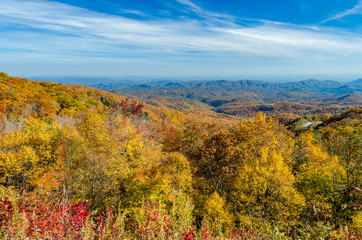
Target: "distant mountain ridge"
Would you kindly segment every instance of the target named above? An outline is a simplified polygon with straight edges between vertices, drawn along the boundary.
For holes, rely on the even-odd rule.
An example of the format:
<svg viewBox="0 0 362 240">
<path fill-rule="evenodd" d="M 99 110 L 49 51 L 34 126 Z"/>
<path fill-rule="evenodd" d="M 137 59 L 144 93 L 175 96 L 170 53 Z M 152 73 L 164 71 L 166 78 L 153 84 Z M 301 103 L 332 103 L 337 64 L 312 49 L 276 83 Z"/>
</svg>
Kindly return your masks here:
<svg viewBox="0 0 362 240">
<path fill-rule="evenodd" d="M 347 85 L 353 87 L 357 87 L 361 88 L 362 86 L 362 78 L 355 80 L 347 83 Z"/>
<path fill-rule="evenodd" d="M 119 89 L 158 89 L 169 88 L 173 89 L 178 88 L 185 89 L 215 91 L 221 91 L 232 92 L 239 91 L 276 93 L 282 91 L 287 91 L 300 92 L 307 91 L 324 93 L 329 94 L 362 94 L 362 79 L 358 79 L 354 81 L 341 83 L 337 81 L 327 80 L 308 79 L 296 82 L 272 83 L 254 80 L 244 80 L 234 81 L 224 80 L 202 81 L 189 81 L 185 82 L 163 81 L 138 84 L 129 85 L 113 83 L 93 85 L 93 87 L 104 90 Z"/>
</svg>

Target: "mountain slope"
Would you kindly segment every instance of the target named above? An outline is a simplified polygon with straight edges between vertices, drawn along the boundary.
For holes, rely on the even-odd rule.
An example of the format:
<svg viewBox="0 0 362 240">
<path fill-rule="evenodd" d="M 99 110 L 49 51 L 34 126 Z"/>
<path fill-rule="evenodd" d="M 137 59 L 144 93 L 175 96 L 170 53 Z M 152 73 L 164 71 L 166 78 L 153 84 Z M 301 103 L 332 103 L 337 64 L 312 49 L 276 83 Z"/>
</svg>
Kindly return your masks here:
<svg viewBox="0 0 362 240">
<path fill-rule="evenodd" d="M 49 117 L 55 115 L 76 115 L 92 110 L 101 113 L 113 108 L 120 108 L 125 113 L 128 111 L 133 114 L 138 114 L 143 106 L 143 104 L 135 100 L 131 100 L 119 95 L 104 91 L 84 86 L 74 85 L 67 85 L 45 82 L 31 81 L 27 79 L 10 77 L 4 73 L 0 73 L 0 114 L 10 116 L 22 116 L 26 118 L 30 116 L 37 117 Z"/>
</svg>

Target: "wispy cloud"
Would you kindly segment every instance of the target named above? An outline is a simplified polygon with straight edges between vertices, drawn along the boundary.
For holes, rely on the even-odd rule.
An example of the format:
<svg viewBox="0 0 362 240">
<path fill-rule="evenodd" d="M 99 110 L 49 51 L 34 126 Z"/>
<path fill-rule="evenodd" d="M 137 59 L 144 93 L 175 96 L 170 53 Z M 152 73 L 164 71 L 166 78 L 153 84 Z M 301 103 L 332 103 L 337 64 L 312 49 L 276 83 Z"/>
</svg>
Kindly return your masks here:
<svg viewBox="0 0 362 240">
<path fill-rule="evenodd" d="M 231 25 L 235 25 L 234 23 L 235 17 L 228 14 L 220 13 L 215 12 L 206 10 L 196 4 L 190 0 L 176 0 L 176 2 L 177 2 L 185 6 L 186 6 L 187 10 L 192 12 L 199 16 L 200 17 L 206 19 L 208 24 L 218 24 Z"/>
<path fill-rule="evenodd" d="M 353 8 L 349 9 L 346 10 L 331 17 L 321 22 L 321 23 L 325 23 L 326 22 L 343 18 L 350 15 L 361 14 L 362 14 L 362 0 L 360 0 L 358 4 L 356 4 Z"/>
<path fill-rule="evenodd" d="M 202 9 L 194 3 L 189 0 L 176 0 L 176 1 L 189 7 L 190 9 L 191 10 L 197 12 L 203 12 L 203 9 Z"/>
<path fill-rule="evenodd" d="M 202 55 L 253 56 L 288 58 L 319 58 L 362 54 L 362 36 L 344 33 L 332 33 L 326 29 L 313 29 L 313 26 L 305 27 L 296 27 L 292 25 L 274 23 L 265 21 L 253 26 L 244 26 L 236 24 L 232 18 L 227 18 L 222 15 L 204 10 L 189 0 L 176 0 L 180 3 L 201 15 L 205 16 L 205 20 L 195 19 L 151 19 L 138 20 L 127 17 L 100 13 L 52 1 L 0 0 L 0 28 L 3 32 L 0 36 L 0 45 L 5 49 L 11 49 L 16 52 L 44 54 L 44 56 L 68 56 L 72 58 L 84 56 L 88 58 L 103 58 L 125 59 L 135 57 L 143 58 L 174 57 L 186 56 L 195 57 Z M 223 23 L 215 20 L 223 18 Z M 12 28 L 5 28 L 10 24 Z M 141 12 L 131 12 L 137 14 Z"/>
<path fill-rule="evenodd" d="M 150 18 L 151 16 L 147 14 L 140 11 L 136 10 L 123 9 L 119 12 L 124 13 L 126 13 L 135 15 L 147 18 Z"/>
</svg>

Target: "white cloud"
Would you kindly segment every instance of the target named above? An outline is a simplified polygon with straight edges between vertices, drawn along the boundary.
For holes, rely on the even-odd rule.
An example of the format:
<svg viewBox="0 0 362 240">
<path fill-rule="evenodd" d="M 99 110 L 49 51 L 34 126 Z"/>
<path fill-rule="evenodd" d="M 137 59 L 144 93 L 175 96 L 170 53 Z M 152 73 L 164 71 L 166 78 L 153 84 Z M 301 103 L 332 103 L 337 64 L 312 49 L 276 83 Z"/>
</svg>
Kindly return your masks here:
<svg viewBox="0 0 362 240">
<path fill-rule="evenodd" d="M 350 9 L 348 9 L 329 18 L 321 22 L 321 23 L 325 23 L 326 22 L 343 18 L 350 15 L 361 14 L 362 14 L 362 0 L 360 0 L 359 3 L 352 8 Z"/>
<path fill-rule="evenodd" d="M 151 17 L 151 16 L 140 11 L 136 10 L 133 10 L 123 9 L 122 8 L 121 13 L 125 13 L 132 14 L 147 18 Z"/>
<path fill-rule="evenodd" d="M 231 15 L 218 13 L 216 12 L 208 11 L 202 8 L 190 0 L 176 0 L 177 2 L 186 6 L 188 10 L 193 12 L 199 16 L 207 20 L 206 24 L 217 24 L 232 25 L 236 25 L 232 22 L 236 19 L 232 16 Z"/>
<path fill-rule="evenodd" d="M 204 20 L 189 19 L 173 20 L 158 19 L 138 20 L 115 15 L 104 14 L 60 3 L 48 1 L 0 0 L 0 29 L 7 24 L 11 26 L 17 25 L 17 31 L 4 28 L 0 38 L 2 48 L 12 49 L 19 52 L 42 53 L 46 56 L 68 56 L 72 58 L 81 56 L 98 58 L 102 56 L 105 58 L 154 57 L 187 55 L 191 57 L 201 55 L 255 56 L 289 58 L 320 58 L 362 54 L 362 36 L 343 33 L 333 33 L 328 30 L 311 26 L 305 27 L 263 21 L 256 25 L 247 27 L 235 24 L 231 19 L 224 18 L 222 22 L 218 22 L 223 15 L 206 11 L 188 0 L 176 0 L 205 16 Z"/>
<path fill-rule="evenodd" d="M 197 12 L 203 12 L 203 10 L 198 6 L 189 0 L 176 0 L 176 1 L 189 7 L 190 9 L 191 10 Z"/>
</svg>

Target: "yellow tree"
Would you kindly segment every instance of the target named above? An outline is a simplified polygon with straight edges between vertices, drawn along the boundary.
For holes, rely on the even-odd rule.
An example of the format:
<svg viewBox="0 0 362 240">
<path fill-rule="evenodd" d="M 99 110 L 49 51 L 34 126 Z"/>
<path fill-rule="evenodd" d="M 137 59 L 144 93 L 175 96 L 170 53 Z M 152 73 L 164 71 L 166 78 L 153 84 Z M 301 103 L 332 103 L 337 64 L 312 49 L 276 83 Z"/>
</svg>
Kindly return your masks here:
<svg viewBox="0 0 362 240">
<path fill-rule="evenodd" d="M 169 174 L 172 184 L 176 190 L 182 191 L 187 193 L 191 191 L 192 183 L 192 175 L 190 163 L 188 161 L 181 153 L 171 153 L 166 156 L 163 160 L 160 167 L 161 171 L 165 174 Z"/>
<path fill-rule="evenodd" d="M 260 156 L 254 158 L 250 161 L 245 161 L 242 165 L 238 176 L 234 182 L 234 186 L 233 197 L 235 209 L 238 214 L 239 221 L 243 224 L 248 224 L 258 222 L 263 224 L 263 227 L 274 225 L 282 227 L 291 226 L 295 225 L 300 214 L 305 204 L 303 196 L 295 189 L 295 179 L 290 168 L 283 158 L 282 155 L 274 150 L 270 150 L 268 146 L 262 147 Z"/>
<path fill-rule="evenodd" d="M 295 187 L 295 178 L 290 168 L 291 155 L 294 142 L 289 132 L 280 124 L 276 121 L 272 119 L 267 120 L 264 114 L 258 113 L 255 119 L 241 122 L 233 131 L 235 135 L 237 143 L 237 154 L 240 160 L 239 168 L 236 179 L 233 181 L 234 189 L 230 199 L 234 206 L 234 211 L 238 213 L 239 221 L 247 223 L 251 220 L 283 227 L 295 225 L 300 213 L 304 205 L 304 198 L 298 192 Z"/>
<path fill-rule="evenodd" d="M 331 157 L 328 153 L 324 152 L 318 144 L 311 142 L 312 138 L 310 136 L 303 139 L 306 141 L 305 154 L 303 157 L 302 163 L 297 167 L 297 183 L 298 189 L 302 192 L 306 199 L 307 207 L 305 213 L 303 214 L 305 222 L 321 222 L 326 221 L 333 222 L 337 221 L 335 214 L 340 205 L 339 194 L 341 187 L 342 181 L 345 175 L 345 169 L 341 166 L 337 157 Z"/>
<path fill-rule="evenodd" d="M 202 158 L 198 161 L 197 176 L 201 180 L 197 182 L 197 187 L 206 194 L 211 194 L 215 191 L 226 199 L 238 221 L 246 224 L 246 219 L 284 226 L 295 224 L 304 204 L 304 199 L 297 191 L 295 187 L 295 179 L 290 166 L 291 155 L 293 144 L 293 139 L 286 129 L 276 121 L 271 119 L 267 120 L 264 114 L 258 113 L 255 119 L 244 121 L 233 127 L 216 134 L 206 141 L 201 153 Z"/>
<path fill-rule="evenodd" d="M 77 173 L 79 181 L 80 194 L 91 201 L 91 208 L 94 209 L 100 206 L 106 206 L 114 203 L 118 197 L 114 187 L 117 183 L 117 179 L 127 171 L 127 166 L 125 159 L 120 150 L 119 144 L 114 136 L 113 136 L 109 126 L 104 118 L 98 114 L 89 112 L 78 126 L 80 132 L 85 141 L 85 152 L 83 161 L 81 166 L 77 169 Z"/>
<path fill-rule="evenodd" d="M 362 184 L 362 125 L 360 120 L 349 120 L 338 124 L 335 128 L 328 127 L 322 130 L 322 138 L 324 146 L 326 146 L 328 153 L 339 158 L 340 165 L 343 166 L 345 173 L 343 180 L 343 191 L 341 191 L 341 202 L 342 208 L 336 210 L 336 214 L 335 219 L 340 219 L 342 223 L 347 220 L 348 222 L 351 216 L 355 214 L 356 211 L 362 211 L 362 193 L 361 188 Z"/>
<path fill-rule="evenodd" d="M 10 186 L 22 186 L 27 185 L 31 187 L 36 187 L 38 179 L 55 164 L 53 144 L 56 128 L 54 124 L 50 126 L 46 123 L 40 120 L 35 119 L 26 121 L 23 128 L 18 130 L 2 133 L 0 136 L 0 146 L 2 150 L 0 153 L 0 177 L 3 185 Z"/>
</svg>

